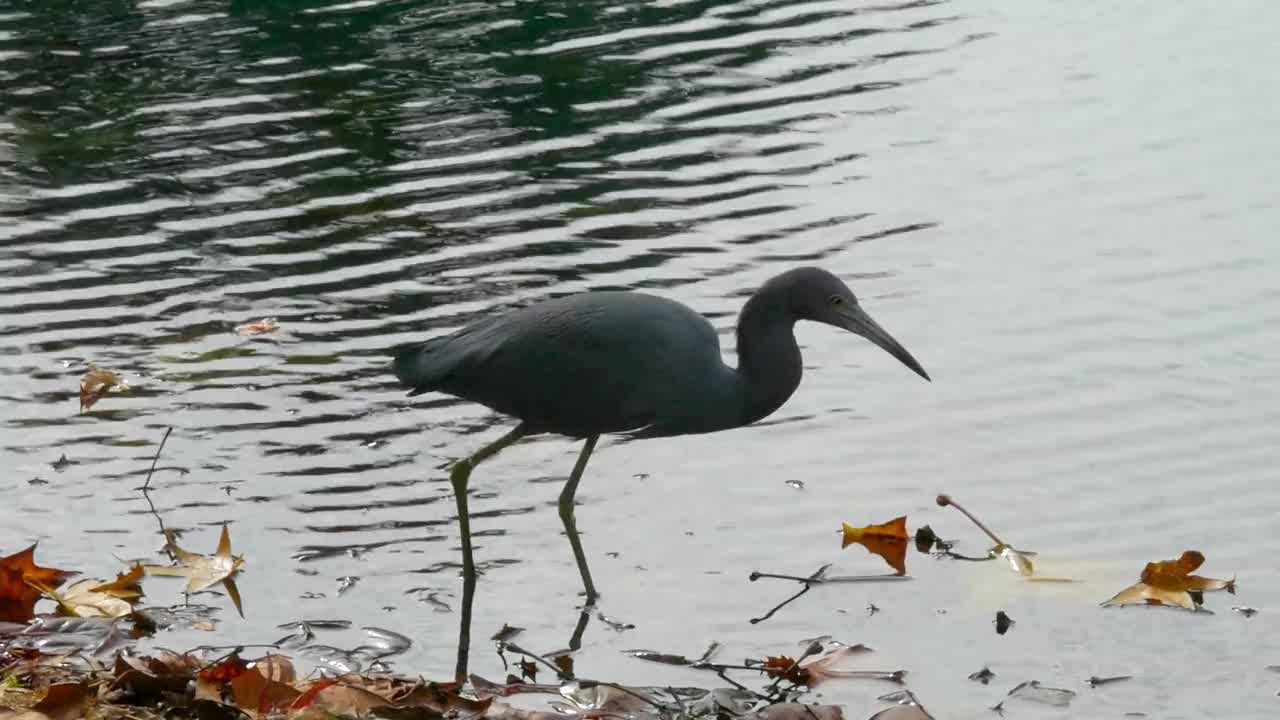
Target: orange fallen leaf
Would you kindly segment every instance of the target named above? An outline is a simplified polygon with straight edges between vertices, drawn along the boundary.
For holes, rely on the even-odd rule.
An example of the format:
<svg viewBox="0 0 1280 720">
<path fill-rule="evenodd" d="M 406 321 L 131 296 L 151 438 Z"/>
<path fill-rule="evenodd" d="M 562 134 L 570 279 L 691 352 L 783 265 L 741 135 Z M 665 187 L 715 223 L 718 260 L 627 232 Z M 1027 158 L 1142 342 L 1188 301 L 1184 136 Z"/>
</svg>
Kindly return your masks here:
<svg viewBox="0 0 1280 720">
<path fill-rule="evenodd" d="M 24 623 L 34 617 L 34 606 L 42 594 L 29 583 L 34 583 L 50 588 L 56 588 L 62 584 L 70 573 L 59 569 L 37 566 L 34 561 L 35 544 L 23 550 L 0 559 L 0 621 Z"/>
<path fill-rule="evenodd" d="M 140 583 L 145 574 L 143 567 L 139 564 L 134 564 L 127 573 L 120 573 L 114 581 L 98 585 L 89 589 L 92 592 L 101 593 L 125 600 L 136 600 L 144 596 Z"/>
<path fill-rule="evenodd" d="M 1141 605 L 1173 606 L 1195 611 L 1201 604 L 1195 593 L 1223 590 L 1235 594 L 1236 580 L 1220 580 L 1191 574 L 1205 562 L 1204 554 L 1190 549 L 1176 559 L 1147 563 L 1142 572 L 1139 581 L 1104 602 L 1102 606 Z"/>
<path fill-rule="evenodd" d="M 123 388 L 128 386 L 115 372 L 91 366 L 81 378 L 79 395 L 81 412 L 88 410 L 114 388 Z"/>
<path fill-rule="evenodd" d="M 216 684 L 222 684 L 227 683 L 247 671 L 248 667 L 246 662 L 240 658 L 238 654 L 234 653 L 218 662 L 200 671 L 197 676 L 200 681 Z"/>
<path fill-rule="evenodd" d="M 1178 559 L 1148 563 L 1145 567 L 1141 576 L 1141 581 L 1149 585 L 1165 589 L 1191 591 L 1209 591 L 1226 590 L 1234 595 L 1235 583 L 1234 579 L 1225 581 L 1190 574 L 1204 563 L 1204 555 L 1198 551 L 1187 550 Z"/>
<path fill-rule="evenodd" d="M 858 543 L 869 551 L 883 558 L 900 576 L 906 574 L 905 562 L 908 539 L 906 528 L 906 516 L 902 516 L 885 523 L 860 527 L 855 527 L 843 522 L 842 548 Z"/>
</svg>

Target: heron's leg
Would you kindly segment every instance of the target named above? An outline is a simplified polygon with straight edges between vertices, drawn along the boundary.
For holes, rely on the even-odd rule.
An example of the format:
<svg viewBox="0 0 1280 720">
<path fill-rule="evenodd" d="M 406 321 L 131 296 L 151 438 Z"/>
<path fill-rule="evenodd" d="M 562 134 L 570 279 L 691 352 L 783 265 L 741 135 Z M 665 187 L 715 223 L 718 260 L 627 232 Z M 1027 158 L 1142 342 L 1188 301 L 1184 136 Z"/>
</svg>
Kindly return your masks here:
<svg viewBox="0 0 1280 720">
<path fill-rule="evenodd" d="M 476 578 L 469 521 L 467 487 L 472 469 L 480 462 L 518 441 L 527 434 L 526 424 L 522 423 L 501 438 L 479 449 L 469 457 L 454 463 L 450 473 L 457 509 L 460 532 L 462 539 L 463 571 L 463 596 L 456 670 L 456 679 L 460 682 L 465 682 L 468 661 L 470 626 Z"/>
<path fill-rule="evenodd" d="M 584 587 L 589 605 L 599 596 L 595 589 L 577 530 L 574 514 L 574 496 L 590 456 L 599 437 L 597 434 L 587 438 L 566 485 L 562 491 L 559 501 L 559 513 L 571 545 Z"/>
</svg>

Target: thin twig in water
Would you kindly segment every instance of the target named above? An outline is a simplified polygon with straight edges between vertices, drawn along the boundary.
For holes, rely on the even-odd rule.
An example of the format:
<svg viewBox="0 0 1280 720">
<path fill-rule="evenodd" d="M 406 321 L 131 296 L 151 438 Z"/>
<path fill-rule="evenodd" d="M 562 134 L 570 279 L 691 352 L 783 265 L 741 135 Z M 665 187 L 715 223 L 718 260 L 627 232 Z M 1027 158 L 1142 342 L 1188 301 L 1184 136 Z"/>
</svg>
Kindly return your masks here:
<svg viewBox="0 0 1280 720">
<path fill-rule="evenodd" d="M 794 601 L 809 591 L 813 584 L 811 583 L 805 583 L 801 590 L 792 596 L 789 597 L 771 609 L 761 617 L 753 618 L 749 620 L 750 624 L 757 624 L 772 617 L 777 611 Z"/>
<path fill-rule="evenodd" d="M 770 700 L 769 696 L 759 693 L 732 679 L 727 676 L 727 668 L 721 668 L 715 673 L 724 681 L 740 690 L 750 693 L 757 699 L 764 700 Z M 740 669 L 759 669 L 757 668 L 748 668 L 744 667 Z"/>
<path fill-rule="evenodd" d="M 509 641 L 504 643 L 504 648 L 513 652 L 530 657 L 546 666 L 554 672 L 561 680 L 566 682 L 574 680 L 573 676 L 566 673 L 556 665 L 542 656 L 524 649 L 518 645 Z"/>
<path fill-rule="evenodd" d="M 160 455 L 173 428 L 168 426 L 151 464 L 144 484 L 141 489 L 144 498 L 148 503 L 151 514 L 156 518 L 162 535 L 166 537 L 165 551 L 171 561 L 176 559 L 176 555 L 172 550 L 167 531 L 159 514 L 149 494 L 149 486 Z"/>
<path fill-rule="evenodd" d="M 749 576 L 749 580 L 754 582 L 760 579 L 777 579 L 798 582 L 804 585 L 803 589 L 785 600 L 770 610 L 763 616 L 748 620 L 752 624 L 756 624 L 770 618 L 783 607 L 799 598 L 815 585 L 838 583 L 880 582 L 910 580 L 909 576 L 893 574 L 889 574 L 858 576 L 827 576 L 826 572 L 831 564 L 826 564 L 807 577 L 754 571 Z"/>
<path fill-rule="evenodd" d="M 142 489 L 145 493 L 149 488 L 150 483 L 159 458 L 167 439 L 172 431 L 173 427 L 168 426 L 161 442 L 158 447 L 152 462 Z"/>
</svg>

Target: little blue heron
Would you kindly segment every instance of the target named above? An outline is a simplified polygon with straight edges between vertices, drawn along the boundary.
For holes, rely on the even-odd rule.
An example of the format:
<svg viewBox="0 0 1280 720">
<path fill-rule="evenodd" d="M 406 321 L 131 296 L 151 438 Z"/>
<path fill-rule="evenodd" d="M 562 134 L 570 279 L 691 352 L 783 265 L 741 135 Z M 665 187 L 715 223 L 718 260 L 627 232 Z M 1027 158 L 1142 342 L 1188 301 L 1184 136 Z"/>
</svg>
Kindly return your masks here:
<svg viewBox="0 0 1280 720">
<path fill-rule="evenodd" d="M 638 292 L 618 291 L 587 292 L 544 301 L 470 324 L 457 332 L 398 350 L 392 370 L 413 396 L 433 390 L 476 402 L 520 421 L 510 432 L 453 465 L 451 475 L 462 539 L 464 590 L 464 628 L 459 650 L 462 668 L 469 631 L 469 595 L 474 591 L 475 573 L 468 512 L 467 483 L 474 466 L 527 436 L 547 432 L 586 440 L 559 498 L 559 513 L 574 554 L 589 603 L 597 596 L 574 520 L 574 496 L 591 453 L 602 433 L 644 438 L 706 433 L 749 425 L 774 413 L 794 392 L 802 379 L 802 359 L 792 330 L 797 320 L 810 320 L 838 327 L 868 338 L 926 380 L 930 378 L 916 359 L 861 308 L 853 292 L 839 278 L 821 269 L 804 266 L 773 277 L 751 296 L 739 315 L 736 333 L 738 368 L 723 363 L 717 333 L 705 317 L 679 302 Z"/>
</svg>

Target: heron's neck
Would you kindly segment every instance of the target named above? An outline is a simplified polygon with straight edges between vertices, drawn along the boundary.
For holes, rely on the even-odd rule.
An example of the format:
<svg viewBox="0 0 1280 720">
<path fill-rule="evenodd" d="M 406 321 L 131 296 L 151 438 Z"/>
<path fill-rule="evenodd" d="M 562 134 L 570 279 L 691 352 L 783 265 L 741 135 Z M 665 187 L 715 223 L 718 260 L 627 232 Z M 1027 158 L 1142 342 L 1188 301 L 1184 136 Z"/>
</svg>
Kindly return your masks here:
<svg viewBox="0 0 1280 720">
<path fill-rule="evenodd" d="M 766 293 L 757 293 L 746 304 L 740 314 L 737 329 L 738 378 L 740 383 L 744 424 L 752 423 L 769 415 L 782 406 L 798 387 L 802 373 L 802 359 L 793 333 L 795 318 L 781 303 L 781 299 Z"/>
</svg>

